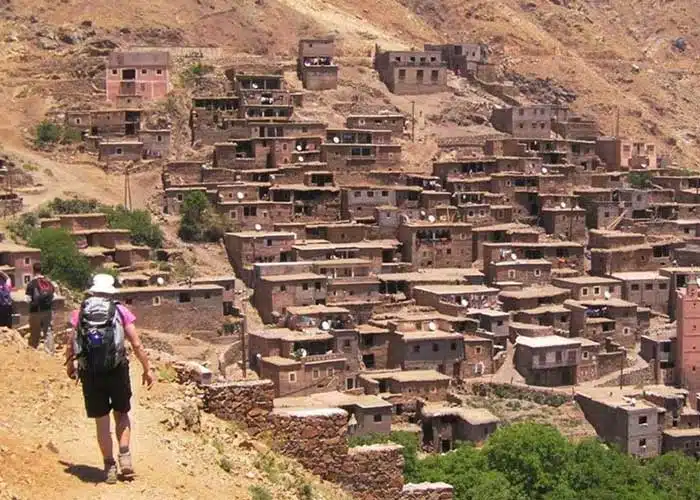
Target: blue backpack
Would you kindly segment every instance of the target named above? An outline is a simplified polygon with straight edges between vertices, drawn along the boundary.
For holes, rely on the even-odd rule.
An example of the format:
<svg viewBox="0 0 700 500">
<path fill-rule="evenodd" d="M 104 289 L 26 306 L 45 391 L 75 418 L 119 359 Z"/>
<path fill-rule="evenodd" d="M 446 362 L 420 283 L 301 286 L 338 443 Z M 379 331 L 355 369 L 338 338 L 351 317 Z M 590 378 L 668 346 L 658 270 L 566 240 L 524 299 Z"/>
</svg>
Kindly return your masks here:
<svg viewBox="0 0 700 500">
<path fill-rule="evenodd" d="M 10 286 L 5 281 L 0 284 L 0 306 L 11 306 L 13 302 L 12 299 Z"/>
</svg>

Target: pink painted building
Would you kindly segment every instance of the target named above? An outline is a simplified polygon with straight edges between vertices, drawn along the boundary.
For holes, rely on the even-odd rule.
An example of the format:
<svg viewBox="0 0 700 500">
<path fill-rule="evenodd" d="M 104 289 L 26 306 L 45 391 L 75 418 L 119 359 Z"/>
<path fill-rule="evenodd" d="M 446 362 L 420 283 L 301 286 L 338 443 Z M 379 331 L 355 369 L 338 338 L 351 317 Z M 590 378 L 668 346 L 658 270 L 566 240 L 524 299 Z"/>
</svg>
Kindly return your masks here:
<svg viewBox="0 0 700 500">
<path fill-rule="evenodd" d="M 106 85 L 107 99 L 115 104 L 123 101 L 126 96 L 137 97 L 144 102 L 164 98 L 169 90 L 169 76 L 170 56 L 169 52 L 147 51 L 145 52 L 113 52 L 108 56 L 106 72 Z"/>
<path fill-rule="evenodd" d="M 700 287 L 694 278 L 688 283 L 686 288 L 678 291 L 677 314 L 677 361 L 676 365 L 678 382 L 683 387 L 690 391 L 690 400 L 695 401 L 694 395 L 700 394 Z"/>
</svg>

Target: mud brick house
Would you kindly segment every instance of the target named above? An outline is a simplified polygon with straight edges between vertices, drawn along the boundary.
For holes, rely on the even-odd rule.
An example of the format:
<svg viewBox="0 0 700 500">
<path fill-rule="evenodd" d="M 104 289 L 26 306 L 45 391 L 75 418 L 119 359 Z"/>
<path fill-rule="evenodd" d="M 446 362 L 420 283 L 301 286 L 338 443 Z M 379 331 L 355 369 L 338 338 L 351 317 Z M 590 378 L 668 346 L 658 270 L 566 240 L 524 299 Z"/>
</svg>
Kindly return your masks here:
<svg viewBox="0 0 700 500">
<path fill-rule="evenodd" d="M 484 265 L 488 267 L 489 263 L 513 259 L 513 254 L 519 260 L 548 260 L 552 265 L 552 273 L 554 274 L 561 269 L 573 269 L 583 273 L 584 265 L 584 247 L 581 243 L 558 241 L 537 241 L 533 242 L 517 242 L 497 243 L 485 242 L 481 243 Z M 478 228 L 473 231 L 478 232 Z"/>
<path fill-rule="evenodd" d="M 41 250 L 5 241 L 0 241 L 0 268 L 11 277 L 14 288 L 19 288 L 29 283 L 33 274 L 32 268 L 34 263 L 40 261 L 41 255 Z"/>
<path fill-rule="evenodd" d="M 349 243 L 362 242 L 367 239 L 369 232 L 369 227 L 365 225 L 352 222 L 318 222 L 306 224 L 302 236 L 305 234 L 307 239 L 319 239 L 326 240 L 332 243 Z"/>
<path fill-rule="evenodd" d="M 289 121 L 294 111 L 295 96 L 287 90 L 283 75 L 279 74 L 256 75 L 252 74 L 234 73 L 234 89 L 239 98 L 239 118 L 254 119 L 267 119 L 273 121 Z"/>
<path fill-rule="evenodd" d="M 254 303 L 264 322 L 269 323 L 274 321 L 276 316 L 284 313 L 289 306 L 305 306 L 325 303 L 327 294 L 327 280 L 326 276 L 309 272 L 293 274 L 264 276 L 258 279 L 255 286 Z"/>
<path fill-rule="evenodd" d="M 357 325 L 357 329 L 359 336 L 359 346 L 362 365 L 366 370 L 381 369 L 387 369 L 388 365 L 389 347 L 392 334 L 388 328 L 384 327 L 380 327 L 368 324 Z"/>
<path fill-rule="evenodd" d="M 654 371 L 654 378 L 656 382 L 671 385 L 676 383 L 675 376 L 676 375 L 677 349 L 676 334 L 668 335 L 654 336 L 646 335 L 642 335 L 640 339 L 640 349 L 639 354 L 643 359 L 651 364 Z"/>
<path fill-rule="evenodd" d="M 484 259 L 483 248 L 484 243 L 488 242 L 495 243 L 537 243 L 539 240 L 539 232 L 527 224 L 514 223 L 498 224 L 490 226 L 474 227 L 472 230 L 473 236 L 472 261 Z"/>
<path fill-rule="evenodd" d="M 144 148 L 144 144 L 139 140 L 114 140 L 98 142 L 98 160 L 105 162 L 115 162 L 138 161 L 142 159 Z"/>
<path fill-rule="evenodd" d="M 138 108 L 122 108 L 120 109 L 105 109 L 90 111 L 67 111 L 65 114 L 64 124 L 67 128 L 77 132 L 86 132 L 92 136 L 98 136 L 102 138 L 132 136 L 136 136 L 141 129 L 141 125 L 144 117 L 144 111 Z"/>
<path fill-rule="evenodd" d="M 377 46 L 375 50 L 374 67 L 378 73 L 380 79 L 392 93 L 399 95 L 426 94 L 447 91 L 447 65 L 442 59 L 441 52 L 436 50 L 426 51 L 383 51 Z"/>
<path fill-rule="evenodd" d="M 544 326 L 550 326 L 555 333 L 568 336 L 570 331 L 570 310 L 563 305 L 559 304 L 548 304 L 529 309 L 523 309 L 516 312 L 512 315 L 514 321 L 526 324 L 534 324 Z"/>
<path fill-rule="evenodd" d="M 335 41 L 332 37 L 323 39 L 304 39 L 299 41 L 299 49 L 297 63 L 297 74 L 305 89 L 312 90 L 321 90 L 336 89 L 338 80 L 338 67 L 335 63 Z"/>
<path fill-rule="evenodd" d="M 379 113 L 377 114 L 351 114 L 346 117 L 346 128 L 351 129 L 376 130 L 390 130 L 395 135 L 401 137 L 405 131 L 407 119 L 405 115 L 397 113 Z"/>
<path fill-rule="evenodd" d="M 694 400 L 700 391 L 700 285 L 697 278 L 689 280 L 685 288 L 678 290 L 676 295 L 677 341 L 676 381 L 689 390 L 691 399 Z"/>
<path fill-rule="evenodd" d="M 358 395 L 333 391 L 332 392 L 318 393 L 304 397 L 293 397 L 278 398 L 274 400 L 274 408 L 297 408 L 301 409 L 318 408 L 340 408 L 348 412 L 348 435 L 357 436 L 368 434 L 387 434 L 391 431 L 392 415 L 392 404 L 379 397 L 372 395 Z"/>
<path fill-rule="evenodd" d="M 289 232 L 265 231 L 247 231 L 235 233 L 225 233 L 224 242 L 228 257 L 237 276 L 250 283 L 252 265 L 258 262 L 284 262 L 292 260 L 292 248 L 296 241 L 296 234 Z"/>
<path fill-rule="evenodd" d="M 657 168 L 657 160 L 656 147 L 653 143 L 636 142 L 627 138 L 605 137 L 598 137 L 596 141 L 596 153 L 600 158 L 609 168 L 620 169 L 631 169 L 640 168 L 652 170 Z"/>
<path fill-rule="evenodd" d="M 519 283 L 526 286 L 535 285 L 545 285 L 550 282 L 552 266 L 551 262 L 545 259 L 506 259 L 495 262 L 487 262 L 484 267 L 487 283 L 497 286 L 501 283 Z"/>
<path fill-rule="evenodd" d="M 478 322 L 479 334 L 491 340 L 494 346 L 498 345 L 505 348 L 510 334 L 509 324 L 510 322 L 510 315 L 506 312 L 493 309 L 471 309 L 466 316 Z M 465 334 L 466 361 L 468 365 L 471 358 L 469 352 L 470 344 Z"/>
<path fill-rule="evenodd" d="M 223 294 L 224 290 L 221 286 L 200 284 L 189 286 L 153 286 L 129 288 L 119 288 L 116 297 L 137 316 L 140 328 L 176 333 L 183 333 L 200 332 L 215 336 L 222 327 L 224 316 Z"/>
<path fill-rule="evenodd" d="M 383 292 L 389 294 L 402 294 L 409 298 L 412 297 L 413 290 L 416 286 L 431 285 L 468 284 L 476 285 L 480 285 L 484 283 L 484 277 L 482 273 L 476 269 L 468 268 L 438 268 L 436 269 L 421 269 L 413 272 L 385 273 L 379 274 L 378 277 L 383 285 Z"/>
<path fill-rule="evenodd" d="M 619 344 L 629 347 L 633 346 L 638 339 L 642 329 L 647 323 L 648 311 L 632 302 L 612 298 L 606 299 L 568 300 L 564 303 L 565 307 L 571 310 L 571 335 L 585 338 L 600 342 L 609 337 Z"/>
<path fill-rule="evenodd" d="M 542 224 L 548 234 L 559 235 L 564 235 L 567 239 L 577 241 L 584 241 L 586 237 L 586 219 L 585 221 L 586 210 L 579 207 L 556 207 L 544 208 L 541 210 Z"/>
<path fill-rule="evenodd" d="M 557 134 L 566 139 L 574 139 L 594 141 L 600 136 L 598 123 L 594 120 L 578 116 L 569 116 L 562 120 L 556 120 L 552 122 L 552 130 Z"/>
<path fill-rule="evenodd" d="M 413 186 L 391 186 L 369 185 L 343 185 L 341 197 L 341 218 L 350 220 L 360 217 L 374 216 L 375 207 L 390 206 L 399 209 L 419 209 L 421 188 Z"/>
<path fill-rule="evenodd" d="M 169 155 L 171 139 L 171 131 L 168 129 L 157 129 L 151 130 L 141 129 L 138 133 L 138 139 L 143 145 L 142 156 L 144 159 L 159 158 L 167 158 Z"/>
<path fill-rule="evenodd" d="M 106 90 L 107 100 L 116 104 L 126 97 L 136 97 L 144 101 L 152 101 L 164 98 L 170 89 L 169 72 L 171 60 L 169 52 L 152 51 L 147 52 L 113 52 L 108 56 L 106 66 Z"/>
<path fill-rule="evenodd" d="M 446 62 L 448 68 L 458 76 L 463 76 L 472 75 L 484 81 L 492 81 L 495 76 L 492 65 L 488 64 L 488 49 L 487 45 L 478 43 L 457 43 L 455 44 L 444 44 L 440 45 L 428 44 L 423 45 L 426 51 L 440 51 L 442 60 Z"/>
<path fill-rule="evenodd" d="M 429 329 L 423 330 L 393 330 L 389 345 L 388 364 L 389 368 L 400 368 L 404 370 L 431 369 L 455 377 L 460 377 L 461 367 L 464 357 L 464 348 L 463 337 L 460 333 Z"/>
<path fill-rule="evenodd" d="M 401 145 L 391 143 L 391 131 L 347 129 L 329 129 L 326 133 L 326 141 L 321 146 L 321 161 L 326 163 L 329 170 L 335 173 L 338 180 L 353 179 L 355 183 L 359 178 L 352 178 L 351 173 L 364 175 L 366 179 L 370 171 L 375 168 L 398 167 L 401 161 Z"/>
<path fill-rule="evenodd" d="M 244 201 L 232 201 L 220 202 L 215 206 L 216 210 L 226 218 L 234 230 L 243 232 L 253 230 L 258 224 L 266 231 L 271 231 L 275 220 L 291 220 L 293 216 L 294 205 L 290 202 L 281 202 L 257 200 Z"/>
<path fill-rule="evenodd" d="M 293 247 L 295 260 L 322 260 L 356 258 L 370 260 L 372 272 L 382 272 L 387 268 L 395 268 L 394 263 L 397 258 L 399 243 L 395 240 L 369 240 L 345 243 L 330 243 L 323 241 L 308 240 L 297 244 Z"/>
<path fill-rule="evenodd" d="M 458 442 L 471 442 L 477 444 L 486 440 L 497 428 L 500 423 L 500 419 L 487 410 L 482 408 L 451 407 L 434 404 L 418 404 L 418 413 L 421 424 L 423 449 L 440 453 L 446 453 L 454 449 Z"/>
<path fill-rule="evenodd" d="M 358 385 L 364 388 L 366 394 L 374 394 L 387 393 L 404 395 L 415 404 L 415 398 L 420 398 L 429 401 L 442 401 L 446 399 L 447 392 L 451 384 L 452 377 L 433 370 L 409 370 L 405 371 L 392 371 L 362 372 L 358 377 Z M 396 413 L 401 413 L 399 408 L 400 403 L 396 403 Z"/>
<path fill-rule="evenodd" d="M 535 105 L 516 107 L 494 108 L 490 120 L 496 130 L 522 138 L 533 138 L 550 139 L 552 130 L 552 121 L 566 121 L 570 112 L 567 106 L 553 105 L 541 104 L 543 105 Z"/>
<path fill-rule="evenodd" d="M 668 311 L 668 305 L 670 297 L 670 277 L 664 276 L 657 272 L 649 271 L 646 272 L 642 271 L 637 271 L 613 273 L 611 277 L 621 281 L 622 289 L 622 299 L 635 303 L 643 307 L 649 308 L 657 312 L 664 314 Z"/>
<path fill-rule="evenodd" d="M 652 457 L 661 453 L 661 425 L 659 421 L 659 408 L 645 401 L 616 394 L 611 395 L 607 393 L 597 394 L 590 394 L 583 392 L 578 392 L 574 398 L 583 411 L 586 418 L 603 440 L 615 445 L 625 453 L 641 457 Z"/>
<path fill-rule="evenodd" d="M 515 348 L 514 364 L 517 371 L 525 378 L 527 383 L 532 385 L 547 386 L 573 385 L 577 383 L 576 379 L 577 367 L 581 358 L 581 342 L 577 339 L 566 338 L 555 335 L 540 337 L 533 337 L 519 336 L 516 341 Z"/>
<path fill-rule="evenodd" d="M 316 305 L 311 306 L 297 307 L 288 307 L 285 315 L 282 321 L 283 325 L 293 330 L 299 330 L 305 328 L 320 328 L 323 321 L 328 322 L 332 329 L 348 329 L 355 328 L 355 322 L 349 310 L 345 308 L 336 306 Z"/>
<path fill-rule="evenodd" d="M 678 290 L 686 287 L 688 283 L 694 279 L 698 273 L 697 267 L 680 265 L 678 266 L 663 268 L 659 269 L 659 275 L 669 278 L 669 288 L 670 292 L 668 304 L 668 314 L 671 321 L 676 319 L 675 314 L 676 300 L 675 300 Z M 678 252 L 675 252 L 676 258 L 678 258 Z M 700 262 L 699 260 L 695 262 Z"/>
<path fill-rule="evenodd" d="M 399 239 L 402 244 L 403 261 L 410 262 L 415 268 L 446 268 L 459 266 L 472 261 L 472 225 L 464 223 L 459 223 L 419 221 L 414 221 L 402 224 L 399 229 Z"/>
<path fill-rule="evenodd" d="M 595 276 L 576 276 L 570 277 L 553 278 L 551 283 L 555 286 L 571 290 L 571 298 L 575 300 L 600 299 L 605 298 L 608 293 L 610 298 L 623 299 L 622 285 L 619 280 L 611 278 Z"/>
<path fill-rule="evenodd" d="M 231 275 L 227 276 L 219 276 L 192 278 L 192 285 L 213 285 L 220 286 L 223 290 L 222 297 L 224 316 L 228 316 L 233 314 L 235 305 L 235 287 L 236 277 Z"/>
<path fill-rule="evenodd" d="M 493 335 L 487 335 L 481 336 L 464 334 L 463 337 L 465 351 L 460 378 L 466 378 L 477 377 L 494 373 L 494 342 Z"/>
<path fill-rule="evenodd" d="M 533 286 L 517 290 L 503 291 L 499 294 L 499 299 L 502 303 L 502 309 L 507 312 L 525 309 L 533 309 L 539 306 L 550 304 L 561 304 L 569 298 L 571 292 L 564 288 L 555 287 L 556 286 Z"/>
<path fill-rule="evenodd" d="M 442 314 L 458 316 L 470 309 L 486 309 L 495 307 L 499 290 L 481 285 L 424 285 L 414 287 L 412 296 L 418 305 L 432 307 Z"/>
<path fill-rule="evenodd" d="M 325 186 L 317 186 L 302 184 L 284 184 L 271 186 L 269 190 L 271 200 L 275 202 L 290 202 L 293 206 L 293 220 L 311 222 L 319 220 L 337 220 L 341 212 L 340 188 L 331 185 Z"/>
<path fill-rule="evenodd" d="M 241 122 L 239 117 L 240 100 L 238 96 L 205 96 L 193 98 L 190 114 L 189 125 L 192 136 L 192 144 L 198 142 L 204 145 L 212 145 L 219 142 L 225 142 L 232 139 L 240 138 L 240 130 L 238 126 Z"/>
</svg>

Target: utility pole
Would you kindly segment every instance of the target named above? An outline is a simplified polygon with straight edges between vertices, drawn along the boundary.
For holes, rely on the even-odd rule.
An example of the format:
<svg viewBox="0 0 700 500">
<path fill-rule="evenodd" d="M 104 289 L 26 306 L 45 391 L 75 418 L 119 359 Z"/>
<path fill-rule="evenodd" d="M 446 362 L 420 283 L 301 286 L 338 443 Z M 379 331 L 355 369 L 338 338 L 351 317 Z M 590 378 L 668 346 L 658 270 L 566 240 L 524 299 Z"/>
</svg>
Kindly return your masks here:
<svg viewBox="0 0 700 500">
<path fill-rule="evenodd" d="M 623 356 L 621 357 L 620 372 L 620 389 L 624 388 L 623 387 L 623 377 L 624 365 L 626 357 L 626 349 L 622 347 Z"/>
<path fill-rule="evenodd" d="M 125 171 L 124 195 L 124 206 L 126 210 L 132 210 L 132 202 L 130 185 L 130 181 L 129 166 L 126 166 Z"/>
<path fill-rule="evenodd" d="M 412 103 L 412 142 L 415 142 L 415 100 L 413 100 Z"/>
<path fill-rule="evenodd" d="M 616 108 L 616 115 L 615 134 L 615 139 L 619 138 L 620 117 L 620 111 L 619 104 Z"/>
</svg>

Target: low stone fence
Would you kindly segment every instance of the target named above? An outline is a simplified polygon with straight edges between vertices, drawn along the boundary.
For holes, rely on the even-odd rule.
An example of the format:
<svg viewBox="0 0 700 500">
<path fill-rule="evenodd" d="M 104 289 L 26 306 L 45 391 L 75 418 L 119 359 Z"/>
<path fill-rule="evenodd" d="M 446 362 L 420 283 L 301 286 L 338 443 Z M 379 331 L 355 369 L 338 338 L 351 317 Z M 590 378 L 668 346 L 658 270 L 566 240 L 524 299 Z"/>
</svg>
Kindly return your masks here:
<svg viewBox="0 0 700 500">
<path fill-rule="evenodd" d="M 235 421 L 245 426 L 251 435 L 256 435 L 270 428 L 269 415 L 273 411 L 274 385 L 270 380 L 257 380 L 253 381 L 236 381 L 212 384 L 203 387 L 204 391 L 203 398 L 205 411 L 211 413 L 224 420 Z"/>
<path fill-rule="evenodd" d="M 553 391 L 548 389 L 523 385 L 491 382 L 466 382 L 463 387 L 468 392 L 481 396 L 494 396 L 502 398 L 517 399 L 524 400 L 555 407 L 558 407 L 568 402 L 573 401 L 575 395 L 562 392 Z"/>
<path fill-rule="evenodd" d="M 349 491 L 357 498 L 364 500 L 374 500 L 397 499 L 401 497 L 403 486 L 403 477 L 402 473 L 404 462 L 402 452 L 403 446 L 392 444 L 376 444 L 372 445 L 350 448 L 341 468 L 341 475 L 339 482 L 345 490 Z"/>
<path fill-rule="evenodd" d="M 656 383 L 656 379 L 653 366 L 649 364 L 649 366 L 642 367 L 636 370 L 626 371 L 622 373 L 622 383 L 621 385 L 620 376 L 615 377 L 613 380 L 608 381 L 599 387 L 610 387 L 622 385 L 629 386 L 636 386 Z"/>
<path fill-rule="evenodd" d="M 418 483 L 416 484 L 407 484 L 404 486 L 399 500 L 453 500 L 454 490 L 451 485 L 444 483 Z"/>
</svg>

